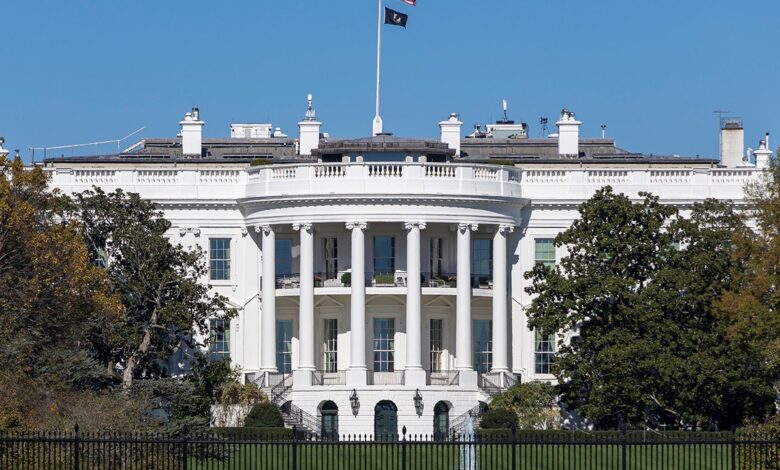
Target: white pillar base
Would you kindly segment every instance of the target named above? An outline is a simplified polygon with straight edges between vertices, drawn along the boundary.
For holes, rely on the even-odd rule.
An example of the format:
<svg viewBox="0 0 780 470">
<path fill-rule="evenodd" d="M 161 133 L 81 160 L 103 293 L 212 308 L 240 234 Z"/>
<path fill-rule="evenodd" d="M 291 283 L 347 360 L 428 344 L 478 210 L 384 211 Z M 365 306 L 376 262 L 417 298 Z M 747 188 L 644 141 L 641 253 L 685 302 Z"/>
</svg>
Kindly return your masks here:
<svg viewBox="0 0 780 470">
<path fill-rule="evenodd" d="M 473 370 L 459 370 L 459 387 L 477 388 L 478 376 L 477 371 Z"/>
<path fill-rule="evenodd" d="M 367 383 L 367 376 L 368 372 L 367 369 L 361 369 L 351 368 L 346 370 L 346 386 L 365 386 Z"/>
<path fill-rule="evenodd" d="M 408 386 L 425 386 L 427 381 L 427 372 L 423 369 L 406 369 L 404 373 L 404 384 Z"/>
<path fill-rule="evenodd" d="M 302 386 L 312 386 L 312 375 L 313 369 L 298 369 L 293 371 L 293 387 L 296 388 Z"/>
</svg>

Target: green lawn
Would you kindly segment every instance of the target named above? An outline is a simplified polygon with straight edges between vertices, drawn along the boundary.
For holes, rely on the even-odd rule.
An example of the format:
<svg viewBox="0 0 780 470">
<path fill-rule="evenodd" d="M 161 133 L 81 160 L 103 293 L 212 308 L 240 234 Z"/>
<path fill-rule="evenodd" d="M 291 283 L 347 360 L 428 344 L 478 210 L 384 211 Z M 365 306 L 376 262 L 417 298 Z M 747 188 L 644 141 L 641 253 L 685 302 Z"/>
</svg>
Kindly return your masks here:
<svg viewBox="0 0 780 470">
<path fill-rule="evenodd" d="M 393 470 L 402 468 L 402 446 L 395 444 L 296 444 L 296 468 L 303 470 L 313 469 L 334 470 Z M 623 446 L 607 444 L 570 445 L 558 444 L 525 444 L 516 446 L 515 469 L 554 470 L 599 470 L 623 469 Z M 626 469 L 647 470 L 729 470 L 731 466 L 730 444 L 631 444 L 626 447 Z M 453 444 L 415 443 L 406 445 L 406 470 L 448 470 L 461 468 L 459 462 L 474 460 L 474 469 L 512 469 L 512 446 L 508 444 L 481 444 L 470 456 L 467 450 Z M 191 460 L 190 469 L 293 469 L 292 444 L 232 444 L 223 450 L 227 458 L 220 460 Z"/>
</svg>

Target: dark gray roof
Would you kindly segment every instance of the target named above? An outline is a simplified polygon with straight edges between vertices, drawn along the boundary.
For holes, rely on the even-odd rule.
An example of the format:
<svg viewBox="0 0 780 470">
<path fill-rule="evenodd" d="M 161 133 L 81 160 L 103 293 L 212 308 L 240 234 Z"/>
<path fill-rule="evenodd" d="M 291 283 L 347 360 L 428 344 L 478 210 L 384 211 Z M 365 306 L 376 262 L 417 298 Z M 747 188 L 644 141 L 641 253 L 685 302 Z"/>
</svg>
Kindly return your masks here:
<svg viewBox="0 0 780 470">
<path fill-rule="evenodd" d="M 395 153 L 399 152 L 446 155 L 450 157 L 455 154 L 455 150 L 449 148 L 447 144 L 436 140 L 431 140 L 400 137 L 386 134 L 364 138 L 332 140 L 325 142 L 321 142 L 318 149 L 313 150 L 314 156 L 339 154 L 344 155 L 356 153 Z"/>
</svg>

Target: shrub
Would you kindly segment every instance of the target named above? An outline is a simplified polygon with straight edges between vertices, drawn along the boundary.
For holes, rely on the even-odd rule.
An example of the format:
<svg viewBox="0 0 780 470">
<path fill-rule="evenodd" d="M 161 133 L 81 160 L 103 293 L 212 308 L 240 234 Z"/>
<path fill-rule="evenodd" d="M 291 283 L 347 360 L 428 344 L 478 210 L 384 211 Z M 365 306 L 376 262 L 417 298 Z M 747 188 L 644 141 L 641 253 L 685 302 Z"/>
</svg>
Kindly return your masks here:
<svg viewBox="0 0 780 470">
<path fill-rule="evenodd" d="M 243 385 L 237 382 L 228 382 L 221 387 L 217 393 L 216 402 L 222 405 L 253 405 L 260 402 L 268 400 L 267 395 L 261 391 L 257 385 L 253 383 L 248 383 Z"/>
<path fill-rule="evenodd" d="M 284 423 L 282 415 L 279 409 L 274 404 L 269 401 L 264 401 L 254 405 L 245 419 L 244 423 L 244 427 L 261 428 L 279 428 L 284 426 Z"/>
<path fill-rule="evenodd" d="M 550 384 L 543 382 L 526 382 L 512 387 L 506 391 L 495 396 L 491 403 L 491 408 L 499 408 L 509 410 L 516 414 L 519 429 L 556 429 L 560 427 L 560 413 L 558 408 L 555 388 Z"/>
<path fill-rule="evenodd" d="M 500 408 L 491 408 L 483 416 L 480 422 L 480 429 L 511 429 L 513 425 L 517 425 L 517 415 L 511 410 Z"/>
<path fill-rule="evenodd" d="M 515 162 L 511 160 L 505 159 L 491 159 L 487 162 L 493 165 L 510 166 L 514 167 L 515 163 Z"/>
<path fill-rule="evenodd" d="M 342 274 L 340 279 L 342 284 L 348 287 L 351 283 L 351 273 L 347 272 L 346 272 Z"/>
<path fill-rule="evenodd" d="M 272 159 L 268 158 L 256 158 L 251 160 L 250 165 L 251 166 L 259 166 L 273 164 Z"/>
<path fill-rule="evenodd" d="M 282 427 L 268 427 L 264 428 L 256 427 L 224 427 L 222 428 L 214 428 L 214 433 L 219 436 L 224 438 L 236 440 L 254 440 L 277 441 L 283 441 L 292 440 L 294 430 Z"/>
</svg>

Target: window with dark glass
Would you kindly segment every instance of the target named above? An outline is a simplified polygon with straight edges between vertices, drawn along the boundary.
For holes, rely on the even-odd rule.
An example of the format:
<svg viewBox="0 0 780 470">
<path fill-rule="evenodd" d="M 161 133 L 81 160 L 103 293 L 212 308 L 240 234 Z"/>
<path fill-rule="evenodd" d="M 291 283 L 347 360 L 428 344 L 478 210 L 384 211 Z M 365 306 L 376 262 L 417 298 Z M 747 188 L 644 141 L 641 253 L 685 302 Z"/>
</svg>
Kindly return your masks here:
<svg viewBox="0 0 780 470">
<path fill-rule="evenodd" d="M 474 366 L 475 370 L 481 373 L 486 373 L 490 371 L 492 367 L 492 320 L 473 320 L 473 342 Z"/>
<path fill-rule="evenodd" d="M 487 287 L 489 282 L 492 278 L 492 239 L 474 239 L 472 246 L 473 251 L 472 256 L 472 274 L 474 281 L 475 287 Z"/>
<path fill-rule="evenodd" d="M 430 319 L 430 356 L 431 372 L 441 372 L 443 367 L 443 319 Z"/>
<path fill-rule="evenodd" d="M 276 275 L 282 277 L 288 277 L 293 274 L 292 265 L 293 267 L 292 246 L 292 240 L 288 239 L 277 239 L 275 245 L 275 263 Z"/>
<path fill-rule="evenodd" d="M 338 367 L 337 360 L 338 338 L 338 319 L 324 319 L 324 340 L 323 349 L 324 353 L 323 362 L 325 372 L 336 372 Z"/>
<path fill-rule="evenodd" d="M 230 280 L 230 238 L 214 238 L 209 240 L 209 272 L 210 280 Z"/>
<path fill-rule="evenodd" d="M 293 327 L 292 320 L 277 320 L 276 325 L 276 365 L 279 373 L 289 373 L 292 371 L 291 364 L 292 342 L 292 331 Z"/>
<path fill-rule="evenodd" d="M 209 322 L 209 341 L 208 346 L 210 357 L 220 360 L 230 358 L 230 321 L 225 319 L 211 319 Z"/>
<path fill-rule="evenodd" d="M 551 374 L 555 350 L 555 334 L 546 334 L 540 331 L 535 331 L 535 373 L 540 374 Z"/>
<path fill-rule="evenodd" d="M 325 237 L 323 240 L 323 250 L 326 279 L 338 279 L 338 239 L 335 237 Z"/>
<path fill-rule="evenodd" d="M 430 238 L 430 271 L 432 279 L 438 277 L 443 271 L 443 238 Z"/>
<path fill-rule="evenodd" d="M 394 276 L 395 272 L 395 238 L 391 236 L 375 236 L 373 239 L 373 268 L 375 275 L 381 275 L 381 274 Z"/>
<path fill-rule="evenodd" d="M 394 371 L 394 319 L 390 318 L 375 318 L 373 322 L 373 333 L 374 371 L 381 372 L 390 372 Z"/>
</svg>

